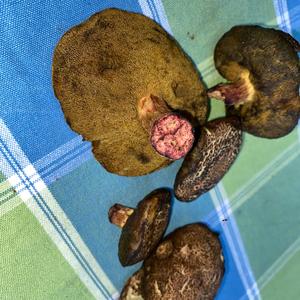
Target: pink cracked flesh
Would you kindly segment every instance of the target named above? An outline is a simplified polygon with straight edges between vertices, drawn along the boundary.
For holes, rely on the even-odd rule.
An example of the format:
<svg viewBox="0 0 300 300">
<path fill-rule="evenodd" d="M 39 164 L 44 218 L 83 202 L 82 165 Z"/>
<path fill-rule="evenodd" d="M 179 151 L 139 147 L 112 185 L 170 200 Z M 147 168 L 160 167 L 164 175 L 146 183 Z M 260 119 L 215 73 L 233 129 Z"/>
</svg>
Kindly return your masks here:
<svg viewBox="0 0 300 300">
<path fill-rule="evenodd" d="M 152 127 L 150 140 L 152 145 L 158 153 L 170 159 L 175 160 L 179 159 L 183 157 L 188 153 L 192 146 L 194 141 L 194 137 L 192 125 L 185 119 L 176 114 L 171 113 L 166 115 L 155 121 Z"/>
</svg>

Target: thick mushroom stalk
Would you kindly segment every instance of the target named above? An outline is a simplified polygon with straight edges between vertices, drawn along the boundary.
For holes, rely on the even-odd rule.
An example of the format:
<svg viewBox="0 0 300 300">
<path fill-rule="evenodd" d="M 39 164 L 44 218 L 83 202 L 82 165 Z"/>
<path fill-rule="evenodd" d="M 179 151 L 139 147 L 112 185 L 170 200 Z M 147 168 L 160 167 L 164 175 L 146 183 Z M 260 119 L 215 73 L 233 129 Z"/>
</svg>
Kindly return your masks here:
<svg viewBox="0 0 300 300">
<path fill-rule="evenodd" d="M 244 80 L 238 80 L 240 81 L 229 83 L 222 83 L 215 86 L 208 90 L 208 96 L 215 99 L 224 101 L 226 105 L 239 105 L 251 100 L 250 95 L 249 89 L 247 85 Z"/>
<path fill-rule="evenodd" d="M 149 133 L 151 145 L 161 155 L 173 160 L 177 160 L 185 156 L 192 147 L 194 140 L 193 128 L 189 121 L 178 114 L 171 111 L 167 106 L 164 100 L 153 95 L 149 95 L 140 99 L 137 106 L 138 114 L 140 120 L 143 128 Z"/>
<path fill-rule="evenodd" d="M 225 102 L 225 104 L 229 106 L 233 105 L 238 106 L 245 103 L 253 100 L 255 93 L 254 87 L 249 78 L 249 72 L 245 70 L 241 70 L 239 78 L 235 81 L 230 82 L 226 83 L 221 83 L 211 88 L 207 92 L 208 96 L 217 100 L 221 100 Z"/>
<path fill-rule="evenodd" d="M 123 228 L 125 225 L 129 217 L 134 211 L 134 209 L 132 208 L 127 207 L 121 204 L 114 204 L 110 209 L 108 215 L 109 213 L 109 221 L 113 224 L 121 228 Z"/>
</svg>

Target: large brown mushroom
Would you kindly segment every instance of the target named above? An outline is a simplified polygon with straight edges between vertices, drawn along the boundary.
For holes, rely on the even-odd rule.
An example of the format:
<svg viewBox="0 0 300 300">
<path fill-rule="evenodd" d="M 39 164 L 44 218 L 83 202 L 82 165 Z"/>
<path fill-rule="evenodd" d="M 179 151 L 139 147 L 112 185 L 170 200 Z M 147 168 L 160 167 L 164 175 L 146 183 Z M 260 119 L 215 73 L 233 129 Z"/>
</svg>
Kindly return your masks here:
<svg viewBox="0 0 300 300">
<path fill-rule="evenodd" d="M 169 190 L 161 188 L 153 191 L 140 201 L 135 209 L 124 206 L 120 204 L 116 204 L 109 209 L 109 221 L 123 229 L 119 241 L 119 249 L 118 253 L 120 262 L 124 266 L 132 265 L 146 258 L 149 254 L 157 245 L 161 239 L 164 233 L 168 223 L 171 205 L 171 194 Z"/>
<path fill-rule="evenodd" d="M 265 28 L 258 26 L 236 26 L 222 36 L 215 48 L 214 58 L 216 67 L 222 76 L 226 78 L 231 83 L 220 84 L 209 90 L 209 96 L 224 101 L 227 106 L 227 110 L 230 115 L 236 115 L 241 118 L 243 129 L 254 135 L 267 138 L 277 138 L 288 134 L 297 124 L 300 114 L 300 99 L 299 94 L 300 72 L 299 59 L 297 53 L 300 49 L 299 43 L 288 34 L 278 30 Z"/>
<path fill-rule="evenodd" d="M 144 274 L 143 268 L 141 268 L 130 277 L 126 283 L 122 291 L 120 296 L 120 300 L 142 300 L 144 299 L 142 295 L 141 285 Z"/>
<path fill-rule="evenodd" d="M 70 29 L 60 40 L 55 50 L 53 62 L 53 85 L 55 93 L 61 104 L 66 119 L 70 127 L 92 143 L 94 156 L 108 171 L 122 175 L 135 176 L 146 174 L 166 166 L 187 153 L 192 145 L 194 139 L 192 127 L 205 122 L 207 113 L 207 96 L 196 69 L 191 61 L 184 53 L 176 41 L 159 25 L 145 16 L 116 9 L 107 9 L 90 17 L 87 21 Z"/>
<path fill-rule="evenodd" d="M 142 268 L 129 279 L 121 294 L 121 300 L 128 300 L 139 299 L 150 300 L 165 299 L 180 300 L 184 299 L 195 300 L 213 300 L 221 283 L 224 272 L 224 261 L 220 242 L 217 235 L 211 231 L 206 226 L 199 224 L 190 224 L 176 230 L 167 236 L 164 240 L 150 256 L 145 260 Z"/>
<path fill-rule="evenodd" d="M 183 163 L 176 176 L 174 187 L 176 198 L 182 201 L 190 201 L 194 200 L 204 193 L 213 188 L 222 178 L 234 162 L 239 152 L 242 141 L 242 134 L 240 122 L 238 118 L 234 116 L 222 118 L 211 121 L 204 125 L 201 131 L 200 139 L 192 150 L 188 154 L 185 158 Z"/>
</svg>

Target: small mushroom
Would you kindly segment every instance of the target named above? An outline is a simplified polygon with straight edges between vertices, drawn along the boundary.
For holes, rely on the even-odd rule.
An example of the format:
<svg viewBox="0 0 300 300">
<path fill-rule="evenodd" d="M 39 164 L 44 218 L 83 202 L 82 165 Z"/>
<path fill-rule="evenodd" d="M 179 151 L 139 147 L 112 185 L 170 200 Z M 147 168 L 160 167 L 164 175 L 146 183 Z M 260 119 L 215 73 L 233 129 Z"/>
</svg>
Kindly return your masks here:
<svg viewBox="0 0 300 300">
<path fill-rule="evenodd" d="M 116 9 L 107 9 L 92 16 L 86 21 L 65 33 L 56 47 L 53 60 L 52 75 L 54 92 L 60 103 L 66 119 L 71 128 L 83 136 L 85 140 L 91 141 L 95 158 L 110 172 L 126 176 L 137 176 L 147 174 L 164 167 L 187 153 L 192 145 L 194 138 L 192 126 L 205 123 L 207 115 L 208 101 L 205 89 L 196 68 L 174 39 L 159 25 L 145 16 Z"/>
<path fill-rule="evenodd" d="M 145 260 L 142 268 L 129 279 L 121 294 L 121 300 L 144 299 L 142 300 L 170 299 L 209 300 L 214 298 L 221 283 L 224 272 L 224 259 L 222 253 L 221 245 L 217 235 L 207 227 L 201 224 L 190 224 L 176 230 L 167 236 L 153 253 Z"/>
<path fill-rule="evenodd" d="M 300 71 L 299 59 L 297 53 L 300 49 L 299 43 L 288 34 L 279 30 L 265 28 L 258 26 L 236 26 L 222 36 L 216 46 L 214 56 L 215 64 L 220 74 L 231 82 L 224 84 L 220 84 L 209 90 L 208 95 L 213 98 L 225 101 L 228 114 L 240 116 L 244 130 L 254 135 L 267 138 L 277 138 L 288 134 L 297 124 L 300 114 L 300 100 L 299 93 Z"/>
<path fill-rule="evenodd" d="M 124 266 L 132 265 L 146 258 L 159 242 L 164 233 L 168 223 L 171 204 L 171 194 L 169 190 L 165 189 L 157 189 L 146 196 L 143 200 L 139 202 L 136 209 L 126 207 L 120 204 L 116 204 L 109 209 L 109 221 L 123 229 L 119 241 L 119 249 L 118 254 L 120 262 Z"/>
<path fill-rule="evenodd" d="M 182 201 L 189 201 L 194 200 L 204 193 L 208 191 L 216 185 L 222 178 L 228 170 L 236 158 L 239 152 L 242 139 L 242 133 L 239 120 L 237 117 L 233 116 L 214 120 L 209 122 L 202 128 L 200 138 L 195 147 L 189 152 L 176 176 L 174 187 L 176 198 Z"/>
</svg>

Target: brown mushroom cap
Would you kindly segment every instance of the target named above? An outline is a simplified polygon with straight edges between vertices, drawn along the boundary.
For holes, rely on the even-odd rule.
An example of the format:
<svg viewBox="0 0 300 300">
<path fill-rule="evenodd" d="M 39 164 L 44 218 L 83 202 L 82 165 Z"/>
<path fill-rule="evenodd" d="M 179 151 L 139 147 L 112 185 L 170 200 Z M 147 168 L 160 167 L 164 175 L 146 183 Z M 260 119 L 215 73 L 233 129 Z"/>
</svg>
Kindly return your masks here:
<svg viewBox="0 0 300 300">
<path fill-rule="evenodd" d="M 234 116 L 231 117 L 221 118 L 209 122 L 202 127 L 200 138 L 198 142 L 185 158 L 183 163 L 176 176 L 174 187 L 176 198 L 182 201 L 189 201 L 194 200 L 204 193 L 208 191 L 216 185 L 223 177 L 235 160 L 239 152 L 242 141 L 242 133 L 240 123 L 238 118 Z"/>
<path fill-rule="evenodd" d="M 222 99 L 229 105 L 227 108 L 228 113 L 239 116 L 242 121 L 242 125 L 244 130 L 254 135 L 269 138 L 275 138 L 283 136 L 289 133 L 297 124 L 300 114 L 300 99 L 299 94 L 300 72 L 299 59 L 297 53 L 299 50 L 299 43 L 286 33 L 278 30 L 264 28 L 257 26 L 237 26 L 226 32 L 216 45 L 214 57 L 216 67 L 222 76 L 233 83 L 219 85 L 209 92 L 210 96 Z"/>
<path fill-rule="evenodd" d="M 224 261 L 220 242 L 216 234 L 209 230 L 206 226 L 199 224 L 191 224 L 180 228 L 169 234 L 153 253 L 144 261 L 143 267 L 140 271 L 138 281 L 135 290 L 136 294 L 142 294 L 143 299 L 147 300 L 166 299 L 183 300 L 181 299 L 198 300 L 209 300 L 214 298 L 220 285 L 224 271 Z M 127 285 L 124 290 L 129 289 Z M 129 300 L 131 298 L 120 298 Z"/>
<path fill-rule="evenodd" d="M 146 196 L 143 200 L 138 203 L 137 207 L 129 216 L 122 230 L 119 242 L 119 249 L 118 253 L 120 262 L 124 266 L 132 265 L 146 258 L 153 249 L 154 249 L 161 239 L 168 224 L 171 205 L 171 194 L 169 190 L 165 189 L 157 189 Z"/>
<path fill-rule="evenodd" d="M 53 62 L 53 85 L 55 93 L 60 102 L 67 121 L 73 130 L 81 134 L 87 140 L 92 141 L 94 155 L 99 162 L 110 172 L 128 176 L 136 176 L 146 174 L 168 165 L 171 161 L 155 152 L 149 141 L 149 136 L 142 126 L 137 114 L 137 104 L 140 99 L 152 95 L 163 99 L 171 109 L 184 111 L 197 119 L 199 123 L 205 123 L 207 112 L 207 96 L 196 69 L 193 64 L 173 38 L 165 32 L 161 26 L 145 16 L 116 9 L 107 9 L 90 17 L 86 22 L 74 27 L 64 34 L 55 50 Z"/>
<path fill-rule="evenodd" d="M 142 268 L 136 272 L 129 278 L 124 287 L 122 291 L 120 296 L 120 300 L 143 300 L 143 298 L 141 292 L 141 282 L 143 278 L 144 274 L 144 272 Z"/>
</svg>

